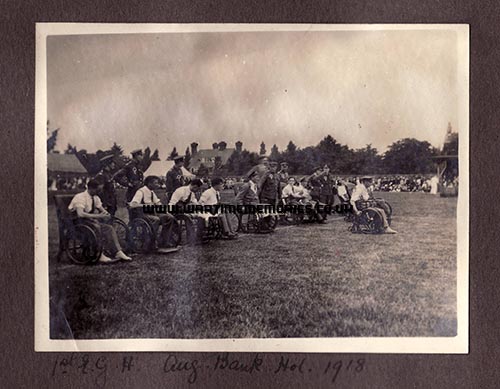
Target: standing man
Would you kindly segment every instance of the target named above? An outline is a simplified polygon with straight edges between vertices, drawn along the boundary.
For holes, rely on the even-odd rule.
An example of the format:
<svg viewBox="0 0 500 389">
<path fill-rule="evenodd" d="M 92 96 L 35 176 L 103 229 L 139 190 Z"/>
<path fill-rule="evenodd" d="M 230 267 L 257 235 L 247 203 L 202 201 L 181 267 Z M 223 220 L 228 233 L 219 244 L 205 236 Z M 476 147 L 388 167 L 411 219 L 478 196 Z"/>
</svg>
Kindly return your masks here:
<svg viewBox="0 0 500 389">
<path fill-rule="evenodd" d="M 260 179 L 258 186 L 258 193 L 260 202 L 264 204 L 269 204 L 276 205 L 280 195 L 280 183 L 277 172 L 277 162 L 270 162 L 270 170 L 265 173 Z"/>
<path fill-rule="evenodd" d="M 173 159 L 174 161 L 174 165 L 166 174 L 166 190 L 167 202 L 169 201 L 175 191 L 180 187 L 184 185 L 184 178 L 183 174 L 182 167 L 184 163 L 184 156 L 177 156 Z"/>
<path fill-rule="evenodd" d="M 324 184 L 323 176 L 324 172 L 323 168 L 321 166 L 317 166 L 314 170 L 314 171 L 313 175 L 309 178 L 309 185 L 311 189 L 310 193 L 313 201 L 320 201 L 320 199 Z"/>
<path fill-rule="evenodd" d="M 281 162 L 280 165 L 280 169 L 277 174 L 280 182 L 280 193 L 281 193 L 283 189 L 288 183 L 289 175 L 288 170 L 288 166 L 287 162 Z"/>
<path fill-rule="evenodd" d="M 114 155 L 107 155 L 101 158 L 100 157 L 101 168 L 100 172 L 96 175 L 95 179 L 104 187 L 99 195 L 101 199 L 104 208 L 113 216 L 115 215 L 117 208 L 117 199 L 113 175 L 116 168 L 116 164 L 114 161 Z"/>
<path fill-rule="evenodd" d="M 131 152 L 132 159 L 125 167 L 118 171 L 115 175 L 115 180 L 120 184 L 127 187 L 126 198 L 126 202 L 129 203 L 131 202 L 137 190 L 141 188 L 143 184 L 144 173 L 142 169 L 143 153 L 141 149 L 138 149 Z"/>
<path fill-rule="evenodd" d="M 257 174 L 257 178 L 256 179 L 258 183 L 265 173 L 269 172 L 270 168 L 270 165 L 268 157 L 261 155 L 258 160 L 258 165 L 254 166 L 247 174 L 246 176 L 248 177 L 255 172 Z"/>
<path fill-rule="evenodd" d="M 320 202 L 329 206 L 333 206 L 334 194 L 334 182 L 333 178 L 330 174 L 330 170 L 328 165 L 324 165 L 322 174 L 320 178 L 321 183 L 320 192 Z"/>
</svg>

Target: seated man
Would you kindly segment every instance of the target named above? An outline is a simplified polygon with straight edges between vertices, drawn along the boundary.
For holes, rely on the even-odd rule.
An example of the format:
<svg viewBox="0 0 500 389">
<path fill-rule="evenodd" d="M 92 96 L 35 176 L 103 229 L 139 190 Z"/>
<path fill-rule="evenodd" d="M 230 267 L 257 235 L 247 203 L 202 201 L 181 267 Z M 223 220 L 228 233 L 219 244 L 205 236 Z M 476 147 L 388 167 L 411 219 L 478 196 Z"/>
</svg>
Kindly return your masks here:
<svg viewBox="0 0 500 389">
<path fill-rule="evenodd" d="M 73 198 L 68 207 L 69 210 L 76 213 L 78 219 L 88 221 L 97 230 L 102 239 L 105 251 L 112 255 L 113 259 L 102 253 L 99 262 L 104 263 L 112 263 L 121 260 L 130 261 L 133 259 L 124 253 L 120 245 L 116 232 L 112 226 L 105 223 L 111 216 L 103 207 L 100 199 L 97 195 L 102 187 L 98 181 L 93 179 L 88 182 L 87 189 L 83 192 L 76 194 Z"/>
<path fill-rule="evenodd" d="M 237 205 L 250 205 L 257 206 L 259 203 L 258 190 L 257 183 L 259 179 L 259 174 L 255 171 L 251 171 L 247 177 L 248 181 L 241 186 L 238 193 L 236 197 L 236 201 Z M 263 227 L 266 229 L 270 218 L 274 215 L 267 212 L 261 213 L 256 213 L 257 220 L 262 220 L 264 223 Z M 247 212 L 246 216 L 243 220 L 249 220 Z"/>
<path fill-rule="evenodd" d="M 224 181 L 221 177 L 216 177 L 211 180 L 211 187 L 203 192 L 200 199 L 199 203 L 202 205 L 215 206 L 220 204 L 220 191 L 223 189 Z M 219 213 L 218 217 L 222 225 L 225 237 L 229 239 L 233 239 L 237 237 L 237 233 L 232 229 L 231 225 L 228 221 L 228 215 L 225 213 Z"/>
<path fill-rule="evenodd" d="M 303 188 L 301 185 L 300 189 L 296 184 L 296 181 L 294 177 L 289 177 L 288 182 L 288 184 L 283 188 L 282 195 L 282 199 L 284 200 L 285 204 L 295 203 L 304 198 Z"/>
<path fill-rule="evenodd" d="M 138 209 L 144 205 L 161 205 L 161 202 L 155 193 L 154 190 L 158 189 L 159 185 L 159 178 L 156 176 L 148 176 L 144 181 L 144 186 L 137 190 L 130 203 L 131 213 L 132 215 L 136 209 Z M 155 231 L 158 231 L 159 226 L 162 225 L 161 236 L 160 234 L 158 245 L 160 248 L 168 246 L 168 238 L 176 221 L 174 217 L 170 213 L 162 214 L 141 214 L 141 216 L 152 222 Z"/>
<path fill-rule="evenodd" d="M 200 189 L 203 183 L 200 179 L 193 179 L 188 185 L 182 186 L 176 189 L 173 193 L 170 199 L 169 204 L 171 206 L 178 205 L 199 204 L 194 193 Z"/>
<path fill-rule="evenodd" d="M 359 209 L 363 203 L 371 199 L 372 197 L 367 189 L 371 186 L 371 177 L 364 176 L 360 179 L 360 183 L 356 185 L 351 197 L 351 204 L 353 208 L 353 212 L 357 215 L 361 215 L 361 210 Z M 377 209 L 381 212 L 383 219 L 383 223 L 384 233 L 391 234 L 396 234 L 397 232 L 390 227 L 388 223 L 386 214 L 384 210 L 377 207 Z"/>
<path fill-rule="evenodd" d="M 257 182 L 259 179 L 258 173 L 255 171 L 251 171 L 248 176 L 248 182 L 244 183 L 239 189 L 239 191 L 236 197 L 236 203 L 239 205 L 257 205 L 259 202 L 257 191 L 258 191 L 257 186 Z"/>
</svg>

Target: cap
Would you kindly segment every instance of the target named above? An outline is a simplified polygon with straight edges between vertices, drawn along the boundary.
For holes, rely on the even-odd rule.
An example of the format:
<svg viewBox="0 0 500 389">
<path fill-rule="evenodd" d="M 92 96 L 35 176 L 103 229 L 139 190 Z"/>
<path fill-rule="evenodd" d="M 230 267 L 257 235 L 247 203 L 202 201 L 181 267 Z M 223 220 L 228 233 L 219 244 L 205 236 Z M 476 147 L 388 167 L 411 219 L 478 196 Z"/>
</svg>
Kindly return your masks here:
<svg viewBox="0 0 500 389">
<path fill-rule="evenodd" d="M 270 164 L 270 166 L 278 166 L 278 163 L 274 161 L 271 161 Z"/>
<path fill-rule="evenodd" d="M 288 166 L 288 163 L 286 162 L 282 162 L 281 161 L 280 166 Z"/>
<path fill-rule="evenodd" d="M 174 162 L 184 161 L 184 156 L 177 155 L 179 156 L 176 156 L 173 158 Z"/>
<path fill-rule="evenodd" d="M 99 161 L 102 163 L 108 163 L 113 162 L 114 158 L 114 156 L 113 154 L 109 154 L 100 158 Z"/>
<path fill-rule="evenodd" d="M 362 176 L 360 179 L 360 181 L 371 181 L 373 178 L 374 177 L 368 176 Z"/>
<path fill-rule="evenodd" d="M 142 151 L 142 149 L 136 149 L 132 151 L 131 154 L 133 156 L 144 153 Z"/>
</svg>

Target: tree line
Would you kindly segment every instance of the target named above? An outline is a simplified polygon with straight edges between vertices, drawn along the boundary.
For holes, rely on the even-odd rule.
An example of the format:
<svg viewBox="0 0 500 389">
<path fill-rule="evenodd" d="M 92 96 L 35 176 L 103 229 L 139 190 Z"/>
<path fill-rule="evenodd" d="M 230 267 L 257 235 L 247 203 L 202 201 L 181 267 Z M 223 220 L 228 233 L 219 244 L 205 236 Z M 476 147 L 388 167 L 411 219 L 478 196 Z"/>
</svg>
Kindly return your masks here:
<svg viewBox="0 0 500 389">
<path fill-rule="evenodd" d="M 436 149 L 428 141 L 422 141 L 412 138 L 404 138 L 389 145 L 386 152 L 382 154 L 369 144 L 359 149 L 352 149 L 345 145 L 339 143 L 330 135 L 325 136 L 317 145 L 300 148 L 290 140 L 285 150 L 280 151 L 277 146 L 273 145 L 268 155 L 265 143 L 261 142 L 259 153 L 240 148 L 235 150 L 224 166 L 219 157 L 212 174 L 225 176 L 232 175 L 239 176 L 244 175 L 254 166 L 258 163 L 259 156 L 267 154 L 271 160 L 288 163 L 290 174 L 311 174 L 316 167 L 328 165 L 332 174 L 427 174 L 435 171 L 433 157 L 441 154 L 454 155 L 458 154 L 458 133 L 453 133 L 449 142 L 445 144 L 443 150 Z M 108 150 L 99 150 L 95 153 L 89 153 L 85 150 L 79 150 L 69 143 L 64 153 L 69 154 L 75 154 L 90 174 L 98 173 L 100 166 L 99 160 L 103 155 L 113 154 L 119 165 L 127 163 L 129 158 L 124 155 L 123 148 L 115 142 Z M 51 131 L 47 127 L 47 152 L 54 152 L 59 129 Z M 153 151 L 148 147 L 145 151 L 145 161 L 161 160 L 157 149 Z M 184 154 L 184 166 L 189 169 L 192 156 L 188 146 Z M 179 155 L 175 146 L 166 159 L 171 160 Z M 208 174 L 208 170 L 202 163 L 198 175 L 203 176 Z"/>
</svg>

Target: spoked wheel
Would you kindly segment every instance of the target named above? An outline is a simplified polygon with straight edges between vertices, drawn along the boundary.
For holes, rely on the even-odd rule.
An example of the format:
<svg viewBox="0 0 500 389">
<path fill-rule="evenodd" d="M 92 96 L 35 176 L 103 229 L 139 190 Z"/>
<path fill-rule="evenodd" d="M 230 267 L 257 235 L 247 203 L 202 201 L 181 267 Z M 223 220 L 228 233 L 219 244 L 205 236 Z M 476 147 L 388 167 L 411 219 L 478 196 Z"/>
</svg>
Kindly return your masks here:
<svg viewBox="0 0 500 389">
<path fill-rule="evenodd" d="M 267 217 L 266 216 L 267 221 L 267 225 L 269 230 L 274 231 L 277 226 L 279 222 L 278 216 L 276 215 L 271 215 Z"/>
<path fill-rule="evenodd" d="M 129 252 L 129 244 L 130 238 L 129 229 L 126 223 L 122 220 L 118 218 L 114 217 L 112 218 L 111 218 L 108 224 L 110 224 L 114 229 L 117 235 L 120 245 L 125 252 Z"/>
<path fill-rule="evenodd" d="M 149 223 L 145 220 L 141 218 L 135 218 L 130 223 L 129 246 L 134 252 L 139 253 L 145 253 L 151 251 L 154 245 L 154 233 L 152 228 Z"/>
<path fill-rule="evenodd" d="M 373 208 L 368 208 L 363 210 L 360 216 L 359 227 L 361 231 L 366 234 L 377 234 L 383 232 L 383 218 L 379 211 Z"/>
<path fill-rule="evenodd" d="M 84 224 L 76 224 L 69 238 L 67 245 L 67 253 L 72 262 L 82 265 L 95 264 L 99 258 L 102 252 L 102 246 L 95 230 L 89 226 Z"/>
</svg>

